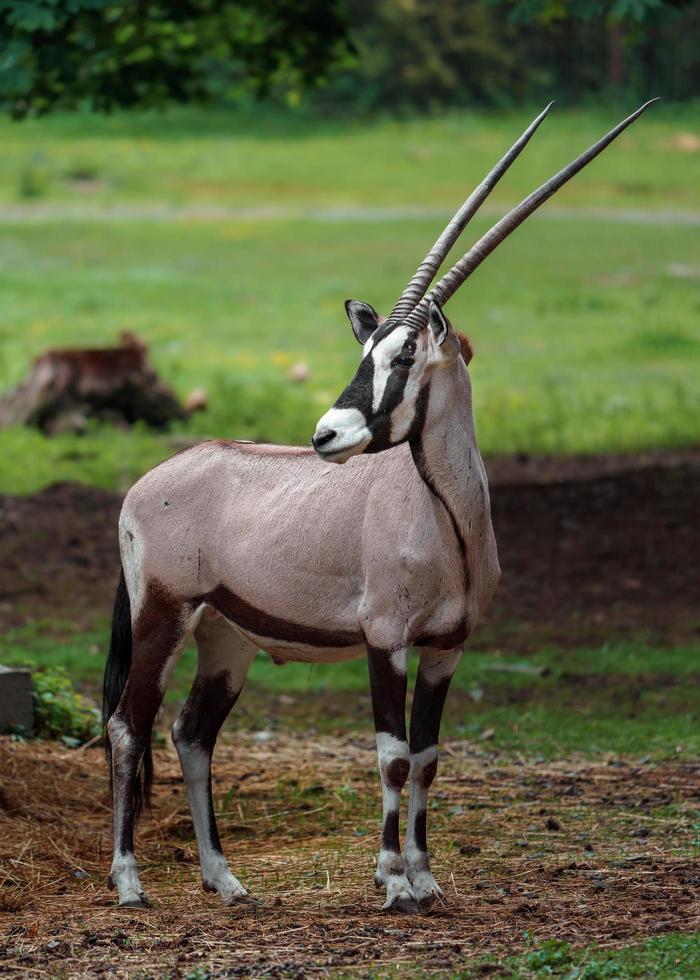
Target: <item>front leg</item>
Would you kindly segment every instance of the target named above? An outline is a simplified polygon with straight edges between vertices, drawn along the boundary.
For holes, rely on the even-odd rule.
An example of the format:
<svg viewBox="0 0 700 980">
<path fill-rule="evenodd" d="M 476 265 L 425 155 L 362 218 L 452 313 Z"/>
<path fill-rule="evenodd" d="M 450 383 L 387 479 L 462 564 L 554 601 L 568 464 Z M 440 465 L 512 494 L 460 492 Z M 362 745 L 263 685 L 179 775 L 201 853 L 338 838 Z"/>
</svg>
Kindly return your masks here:
<svg viewBox="0 0 700 980">
<path fill-rule="evenodd" d="M 415 689 L 410 724 L 410 774 L 411 778 L 408 817 L 408 829 L 405 853 L 407 874 L 418 903 L 425 907 L 443 896 L 442 890 L 432 876 L 427 841 L 427 810 L 429 790 L 437 771 L 439 730 L 445 701 L 450 682 L 462 653 L 461 649 L 454 651 L 429 650 L 422 653 Z"/>
<path fill-rule="evenodd" d="M 400 848 L 399 815 L 401 792 L 408 778 L 410 767 L 410 755 L 406 732 L 405 714 L 407 653 L 405 649 L 390 653 L 368 647 L 369 676 L 376 735 L 379 769 L 382 788 L 383 812 L 381 844 L 375 878 L 376 887 L 386 886 L 387 896 L 383 910 L 408 912 L 417 910 L 416 899 L 406 874 L 406 864 Z"/>
</svg>

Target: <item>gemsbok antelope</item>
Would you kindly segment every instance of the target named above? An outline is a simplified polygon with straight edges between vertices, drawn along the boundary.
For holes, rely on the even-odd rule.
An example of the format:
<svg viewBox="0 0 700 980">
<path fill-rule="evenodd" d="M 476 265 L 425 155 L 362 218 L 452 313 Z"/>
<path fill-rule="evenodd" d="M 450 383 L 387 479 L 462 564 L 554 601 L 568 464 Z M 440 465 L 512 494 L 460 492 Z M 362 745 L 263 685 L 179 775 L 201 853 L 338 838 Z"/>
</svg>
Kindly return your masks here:
<svg viewBox="0 0 700 980">
<path fill-rule="evenodd" d="M 277 662 L 334 662 L 367 656 L 383 801 L 382 833 L 375 882 L 386 889 L 385 910 L 414 911 L 443 895 L 430 870 L 426 825 L 428 793 L 436 774 L 440 721 L 448 687 L 465 642 L 494 593 L 500 572 L 491 520 L 487 480 L 475 437 L 468 370 L 471 348 L 466 338 L 454 332 L 442 308 L 463 282 L 516 227 L 605 148 L 648 107 L 647 103 L 505 215 L 430 289 L 435 274 L 471 217 L 530 139 L 550 107 L 534 120 L 450 221 L 384 321 L 369 304 L 348 300 L 345 308 L 364 355 L 353 379 L 318 424 L 311 449 L 215 440 L 196 445 L 149 471 L 126 495 L 119 523 L 122 571 L 115 602 L 111 646 L 105 672 L 104 713 L 114 798 L 114 853 L 109 881 L 123 906 L 147 906 L 134 855 L 134 824 L 152 783 L 151 732 L 171 668 L 186 639 L 193 633 L 198 653 L 198 674 L 171 733 L 181 764 L 199 850 L 204 889 L 217 892 L 226 904 L 252 899 L 229 869 L 218 835 L 211 793 L 211 759 L 218 733 L 242 689 L 249 665 L 261 647 Z M 408 735 L 406 727 L 407 651 L 414 646 L 421 652 Z M 399 813 L 402 788 L 410 780 L 405 848 L 400 844 Z"/>
</svg>

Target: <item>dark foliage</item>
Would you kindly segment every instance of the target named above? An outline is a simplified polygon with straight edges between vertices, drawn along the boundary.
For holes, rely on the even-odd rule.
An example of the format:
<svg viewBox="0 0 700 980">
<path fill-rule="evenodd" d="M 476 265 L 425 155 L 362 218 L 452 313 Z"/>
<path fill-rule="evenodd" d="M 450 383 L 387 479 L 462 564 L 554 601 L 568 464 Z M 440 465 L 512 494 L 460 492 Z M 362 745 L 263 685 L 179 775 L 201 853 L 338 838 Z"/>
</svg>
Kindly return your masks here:
<svg viewBox="0 0 700 980">
<path fill-rule="evenodd" d="M 101 110 L 194 101 L 223 103 L 260 96 L 294 103 L 307 91 L 311 105 L 327 114 L 428 111 L 448 106 L 509 104 L 554 97 L 574 101 L 618 95 L 624 100 L 655 95 L 680 100 L 700 95 L 700 0 L 458 0 L 182 0 L 141 3 L 136 0 L 0 0 L 0 108 L 20 116 L 84 104 Z"/>
<path fill-rule="evenodd" d="M 653 96 L 681 99 L 700 95 L 700 48 L 696 42 L 700 28 L 700 3 L 695 0 L 559 0 L 491 0 L 485 3 L 456 0 L 347 0 L 351 39 L 359 57 L 338 67 L 331 85 L 314 98 L 326 108 L 355 106 L 367 110 L 427 110 L 456 105 L 497 105 L 552 98 L 575 101 L 618 94 L 622 99 Z"/>
<path fill-rule="evenodd" d="M 282 80 L 287 86 L 303 88 L 319 80 L 345 47 L 345 21 L 338 0 L 238 0 L 229 3 L 218 0 L 154 0 L 145 4 L 136 0 L 0 0 L 0 106 L 17 117 L 84 103 L 101 110 L 225 97 L 242 88 L 261 94 Z"/>
</svg>

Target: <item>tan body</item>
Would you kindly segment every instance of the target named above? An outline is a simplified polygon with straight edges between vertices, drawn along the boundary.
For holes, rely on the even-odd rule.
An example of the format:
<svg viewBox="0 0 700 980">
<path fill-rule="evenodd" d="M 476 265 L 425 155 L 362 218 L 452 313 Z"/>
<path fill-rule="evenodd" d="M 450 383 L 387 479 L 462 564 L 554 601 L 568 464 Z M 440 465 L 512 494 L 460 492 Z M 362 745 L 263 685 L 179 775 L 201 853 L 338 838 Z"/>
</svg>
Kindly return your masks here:
<svg viewBox="0 0 700 980">
<path fill-rule="evenodd" d="M 311 450 L 234 443 L 204 443 L 173 457 L 143 477 L 127 495 L 120 520 L 120 545 L 135 618 L 145 582 L 155 579 L 177 598 L 190 602 L 212 594 L 220 585 L 244 603 L 245 614 L 237 618 L 230 604 L 220 603 L 220 610 L 245 635 L 279 661 L 292 660 L 331 662 L 365 655 L 366 644 L 389 651 L 412 645 L 441 647 L 461 644 L 493 593 L 499 573 L 489 512 L 486 478 L 472 430 L 464 432 L 459 455 L 469 477 L 457 509 L 466 547 L 466 574 L 462 573 L 463 557 L 455 531 L 444 505 L 426 485 L 406 443 L 380 454 L 355 456 L 342 467 L 323 461 Z"/>
<path fill-rule="evenodd" d="M 217 840 L 211 840 L 206 784 L 211 748 L 206 736 L 207 717 L 221 704 L 220 724 L 238 695 L 257 648 L 265 649 L 277 661 L 332 662 L 368 656 L 375 713 L 388 712 L 389 723 L 380 722 L 377 735 L 385 814 L 393 814 L 410 767 L 417 767 L 409 803 L 409 834 L 404 858 L 384 835 L 376 877 L 387 889 L 387 908 L 407 908 L 440 895 L 418 830 L 437 750 L 432 730 L 440 719 L 429 701 L 430 745 L 410 755 L 405 733 L 393 724 L 405 696 L 407 648 L 422 648 L 419 685 L 424 693 L 449 682 L 466 639 L 495 590 L 500 572 L 490 516 L 487 480 L 474 435 L 469 378 L 464 358 L 471 354 L 465 339 L 451 333 L 440 354 L 435 384 L 427 384 L 421 424 L 415 438 L 379 453 L 355 455 L 340 467 L 307 449 L 209 441 L 181 453 L 147 473 L 127 494 L 120 519 L 119 535 L 134 643 L 134 660 L 120 703 L 108 726 L 114 750 L 128 759 L 137 750 L 131 732 L 155 714 L 173 664 L 188 635 L 195 633 L 200 663 L 192 694 L 172 732 L 182 763 L 200 848 L 203 881 L 229 902 L 245 899 L 246 891 L 228 869 Z M 145 903 L 131 850 L 116 847 L 111 876 L 123 904 Z M 116 827 L 122 826 L 126 814 L 116 805 Z"/>
</svg>

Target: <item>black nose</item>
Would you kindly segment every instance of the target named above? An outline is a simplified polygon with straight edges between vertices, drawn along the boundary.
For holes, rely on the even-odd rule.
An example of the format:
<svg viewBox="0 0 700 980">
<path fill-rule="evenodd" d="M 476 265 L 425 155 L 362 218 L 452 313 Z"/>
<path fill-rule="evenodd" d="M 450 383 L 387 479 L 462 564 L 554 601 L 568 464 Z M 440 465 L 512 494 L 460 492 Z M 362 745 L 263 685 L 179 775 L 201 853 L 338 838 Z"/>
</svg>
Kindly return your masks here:
<svg viewBox="0 0 700 980">
<path fill-rule="evenodd" d="M 335 430 L 330 429 L 326 429 L 317 434 L 312 438 L 312 442 L 315 449 L 318 449 L 333 440 L 337 434 Z"/>
</svg>

